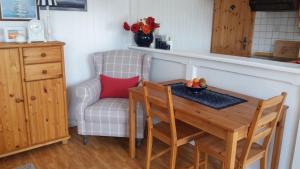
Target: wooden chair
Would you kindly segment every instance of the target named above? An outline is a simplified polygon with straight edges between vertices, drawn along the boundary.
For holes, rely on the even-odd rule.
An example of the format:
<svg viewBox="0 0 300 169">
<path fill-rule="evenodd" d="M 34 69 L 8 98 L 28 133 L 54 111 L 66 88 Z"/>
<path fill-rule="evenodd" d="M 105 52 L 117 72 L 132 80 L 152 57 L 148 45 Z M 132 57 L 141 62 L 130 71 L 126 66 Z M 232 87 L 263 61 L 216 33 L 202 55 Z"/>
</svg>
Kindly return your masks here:
<svg viewBox="0 0 300 169">
<path fill-rule="evenodd" d="M 280 96 L 274 97 L 268 100 L 264 100 L 260 101 L 248 132 L 247 138 L 238 142 L 237 147 L 237 151 L 236 162 L 235 166 L 240 169 L 244 169 L 250 164 L 260 159 L 260 169 L 267 169 L 267 160 L 268 150 L 271 138 L 272 133 L 281 115 L 283 110 L 283 105 L 287 94 L 283 92 Z M 208 159 L 208 154 L 222 161 L 223 167 L 224 169 L 224 162 L 226 158 L 226 146 L 225 141 L 214 136 L 207 134 L 200 137 L 196 142 L 196 152 L 194 168 L 198 169 L 200 165 L 198 162 L 200 157 L 200 153 L 204 153 L 205 157 L 204 156 L 205 161 L 203 164 L 205 169 L 207 169 Z M 262 144 L 258 144 L 257 141 L 262 141 Z"/>
<path fill-rule="evenodd" d="M 195 139 L 200 136 L 203 132 L 185 123 L 175 120 L 173 105 L 172 93 L 170 87 L 160 85 L 149 82 L 144 82 L 143 84 L 145 105 L 147 114 L 148 132 L 147 146 L 146 165 L 146 169 L 150 169 L 150 165 L 151 161 L 170 151 L 171 155 L 169 165 L 169 169 L 175 169 L 176 164 L 177 148 Z M 154 137 L 167 144 L 171 146 L 170 147 L 157 154 L 153 156 L 152 155 L 153 136 Z M 153 123 L 153 118 L 156 117 L 161 121 L 156 124 Z"/>
</svg>

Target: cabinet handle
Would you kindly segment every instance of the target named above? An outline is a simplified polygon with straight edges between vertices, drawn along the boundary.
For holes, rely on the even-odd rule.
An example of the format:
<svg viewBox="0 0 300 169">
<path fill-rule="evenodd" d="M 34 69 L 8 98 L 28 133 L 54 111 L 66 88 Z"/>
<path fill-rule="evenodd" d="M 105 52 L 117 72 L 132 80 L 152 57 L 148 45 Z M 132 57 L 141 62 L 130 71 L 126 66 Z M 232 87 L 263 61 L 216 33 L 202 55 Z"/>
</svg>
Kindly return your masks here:
<svg viewBox="0 0 300 169">
<path fill-rule="evenodd" d="M 46 70 L 42 70 L 42 74 L 47 74 L 49 72 Z"/>
<path fill-rule="evenodd" d="M 37 99 L 36 98 L 35 96 L 31 96 L 31 100 L 33 101 Z"/>
<path fill-rule="evenodd" d="M 24 102 L 24 100 L 19 98 L 18 98 L 14 100 L 17 102 L 15 103 L 19 103 Z"/>
<path fill-rule="evenodd" d="M 41 57 L 46 57 L 48 55 L 45 53 L 41 53 Z"/>
</svg>

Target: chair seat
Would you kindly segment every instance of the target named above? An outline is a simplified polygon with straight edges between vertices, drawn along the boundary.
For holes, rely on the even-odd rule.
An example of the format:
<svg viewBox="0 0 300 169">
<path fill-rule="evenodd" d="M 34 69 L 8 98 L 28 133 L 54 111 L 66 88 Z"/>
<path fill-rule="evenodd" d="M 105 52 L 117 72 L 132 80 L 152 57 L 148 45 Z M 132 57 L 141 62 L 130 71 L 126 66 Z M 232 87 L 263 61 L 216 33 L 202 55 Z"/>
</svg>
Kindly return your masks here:
<svg viewBox="0 0 300 169">
<path fill-rule="evenodd" d="M 177 142 L 178 146 L 185 144 L 188 142 L 193 140 L 205 133 L 204 132 L 192 126 L 180 121 L 176 120 L 176 125 L 177 137 L 178 141 Z M 161 141 L 165 142 L 165 143 L 170 145 L 171 143 L 171 137 L 170 124 L 165 122 L 159 122 L 153 126 L 153 135 L 162 139 Z"/>
<path fill-rule="evenodd" d="M 122 98 L 106 98 L 100 100 L 94 104 L 88 107 L 85 111 L 85 119 L 87 122 L 114 123 L 128 123 L 128 99 Z M 144 117 L 140 114 L 143 113 L 142 107 L 138 104 L 137 109 L 137 118 L 142 118 Z"/>
<path fill-rule="evenodd" d="M 216 137 L 209 134 L 204 134 L 206 135 L 202 135 L 197 141 L 198 141 L 198 147 L 201 152 L 205 152 L 208 153 L 221 160 L 225 160 L 226 152 L 226 143 L 225 141 L 221 139 Z M 247 161 L 254 161 L 260 157 L 262 157 L 263 156 L 265 152 L 262 146 L 256 143 L 253 143 L 251 148 L 249 154 Z M 246 142 L 246 140 L 245 139 L 238 142 L 237 147 L 237 148 L 236 158 L 238 161 L 242 153 L 242 151 Z"/>
</svg>

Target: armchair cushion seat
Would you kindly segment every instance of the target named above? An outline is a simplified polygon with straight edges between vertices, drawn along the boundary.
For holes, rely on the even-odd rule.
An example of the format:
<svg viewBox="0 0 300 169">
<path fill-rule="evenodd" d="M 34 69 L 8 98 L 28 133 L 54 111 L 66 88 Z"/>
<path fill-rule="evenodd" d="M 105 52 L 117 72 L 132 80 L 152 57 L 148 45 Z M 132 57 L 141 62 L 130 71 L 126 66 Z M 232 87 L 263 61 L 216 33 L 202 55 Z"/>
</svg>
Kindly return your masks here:
<svg viewBox="0 0 300 169">
<path fill-rule="evenodd" d="M 128 99 L 120 98 L 108 98 L 104 99 L 101 99 L 94 104 L 86 108 L 85 113 L 85 118 L 84 116 L 86 122 L 92 124 L 86 126 L 91 128 L 89 135 L 100 135 L 107 136 L 124 137 L 128 137 L 128 107 L 129 109 L 128 103 Z M 143 131 L 145 124 L 145 117 L 143 108 L 141 104 L 137 104 L 137 122 L 138 138 L 143 138 Z"/>
<path fill-rule="evenodd" d="M 87 122 L 110 123 L 128 123 L 128 99 L 120 98 L 106 98 L 100 100 L 94 104 L 88 107 L 85 111 L 85 119 Z"/>
</svg>

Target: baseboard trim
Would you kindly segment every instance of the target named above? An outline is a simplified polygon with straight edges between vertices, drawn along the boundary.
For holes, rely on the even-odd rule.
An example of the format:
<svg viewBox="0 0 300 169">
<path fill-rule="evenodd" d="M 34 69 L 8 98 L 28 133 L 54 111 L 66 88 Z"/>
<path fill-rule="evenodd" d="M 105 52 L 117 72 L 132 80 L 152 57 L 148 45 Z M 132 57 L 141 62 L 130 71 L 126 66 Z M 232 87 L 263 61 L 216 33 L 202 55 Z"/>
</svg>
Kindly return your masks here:
<svg viewBox="0 0 300 169">
<path fill-rule="evenodd" d="M 0 155 L 0 158 L 6 157 L 12 155 L 27 151 L 38 148 L 52 144 L 56 143 L 61 142 L 64 144 L 66 144 L 66 143 L 70 138 L 70 136 L 69 136 L 62 138 L 51 141 L 48 142 L 35 145 L 21 149 L 7 153 L 3 154 Z"/>
</svg>

